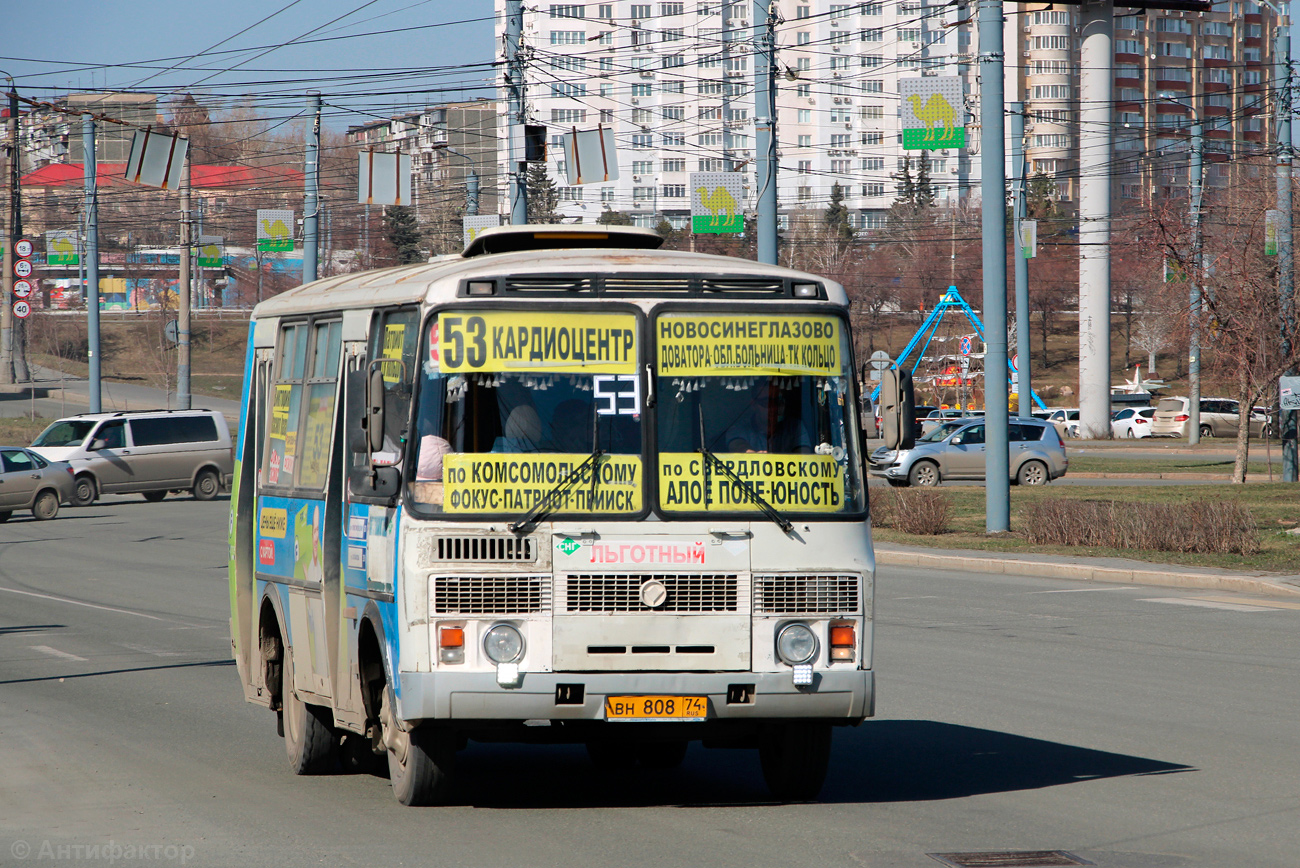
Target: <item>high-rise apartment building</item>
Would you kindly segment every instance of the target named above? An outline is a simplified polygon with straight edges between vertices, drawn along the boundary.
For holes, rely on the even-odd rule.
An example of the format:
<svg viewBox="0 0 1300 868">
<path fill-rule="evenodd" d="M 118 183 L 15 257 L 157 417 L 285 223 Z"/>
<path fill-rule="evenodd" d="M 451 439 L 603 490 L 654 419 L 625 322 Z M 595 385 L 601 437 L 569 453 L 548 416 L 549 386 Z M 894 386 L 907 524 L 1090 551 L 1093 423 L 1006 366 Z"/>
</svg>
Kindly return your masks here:
<svg viewBox="0 0 1300 868">
<path fill-rule="evenodd" d="M 684 227 L 690 214 L 689 173 L 700 171 L 738 171 L 744 174 L 747 207 L 754 205 L 756 156 L 753 36 L 752 2 L 613 2 L 546 4 L 524 12 L 523 43 L 527 54 L 526 97 L 529 121 L 547 125 L 551 147 L 547 165 L 558 186 L 562 219 L 594 222 L 605 209 L 627 213 L 637 225 L 655 226 L 661 219 Z M 778 200 L 783 220 L 798 209 L 825 209 L 837 183 L 857 228 L 880 227 L 897 192 L 893 176 L 906 156 L 916 165 L 922 154 L 902 152 L 898 91 L 900 76 L 967 75 L 971 67 L 970 25 L 958 26 L 958 7 L 927 0 L 829 4 L 823 0 L 777 0 L 777 82 Z M 595 129 L 599 124 L 614 134 L 619 154 L 619 180 L 601 184 L 567 185 L 559 141 L 563 131 Z M 939 200 L 955 202 L 979 186 L 965 149 L 926 153 L 927 167 Z M 503 21 L 504 1 L 497 0 L 498 21 Z"/>
</svg>

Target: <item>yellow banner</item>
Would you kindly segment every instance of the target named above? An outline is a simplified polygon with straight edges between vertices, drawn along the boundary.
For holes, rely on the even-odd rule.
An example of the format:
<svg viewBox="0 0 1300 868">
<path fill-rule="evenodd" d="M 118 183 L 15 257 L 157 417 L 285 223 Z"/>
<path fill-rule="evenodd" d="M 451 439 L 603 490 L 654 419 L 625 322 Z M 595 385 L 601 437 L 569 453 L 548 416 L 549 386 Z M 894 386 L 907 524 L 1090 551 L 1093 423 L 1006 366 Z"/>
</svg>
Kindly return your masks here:
<svg viewBox="0 0 1300 868">
<path fill-rule="evenodd" d="M 444 373 L 523 371 L 528 370 L 549 373 L 635 374 L 637 323 L 634 314 L 594 314 L 527 311 L 449 311 L 438 314 L 440 370 Z"/>
<path fill-rule="evenodd" d="M 844 371 L 840 319 L 830 316 L 788 315 L 727 315 L 665 314 L 658 318 L 655 329 L 657 339 L 659 376 L 840 376 Z"/>
<path fill-rule="evenodd" d="M 259 523 L 261 536 L 265 537 L 281 539 L 285 538 L 287 529 L 287 509 L 265 507 L 261 510 Z"/>
<path fill-rule="evenodd" d="M 403 353 L 406 327 L 405 323 L 391 323 L 386 325 L 383 337 L 383 344 L 381 352 L 381 358 L 398 360 L 398 362 L 386 362 L 381 365 L 383 379 L 387 383 L 396 383 L 401 379 L 402 367 L 400 363 Z"/>
<path fill-rule="evenodd" d="M 285 440 L 291 404 L 292 385 L 276 385 L 275 390 L 271 416 L 271 421 L 269 437 L 273 439 Z"/>
<path fill-rule="evenodd" d="M 844 476 L 833 457 L 828 455 L 786 454 L 717 455 L 719 459 L 777 510 L 795 512 L 835 512 L 844 509 Z M 704 456 L 699 453 L 661 453 L 659 461 L 659 496 L 661 507 L 666 511 L 699 512 L 758 512 L 759 508 L 750 497 L 745 488 L 715 466 L 710 468 L 707 504 L 705 494 Z"/>
<path fill-rule="evenodd" d="M 578 471 L 588 456 L 577 454 L 540 453 L 535 454 L 452 453 L 444 456 L 445 508 L 448 512 L 499 512 L 522 513 L 537 505 L 552 490 Z M 642 509 L 643 497 L 642 462 L 638 456 L 603 456 L 600 462 L 596 490 L 593 499 L 590 467 L 583 468 L 580 476 L 555 503 L 554 511 L 565 513 L 636 513 Z"/>
</svg>

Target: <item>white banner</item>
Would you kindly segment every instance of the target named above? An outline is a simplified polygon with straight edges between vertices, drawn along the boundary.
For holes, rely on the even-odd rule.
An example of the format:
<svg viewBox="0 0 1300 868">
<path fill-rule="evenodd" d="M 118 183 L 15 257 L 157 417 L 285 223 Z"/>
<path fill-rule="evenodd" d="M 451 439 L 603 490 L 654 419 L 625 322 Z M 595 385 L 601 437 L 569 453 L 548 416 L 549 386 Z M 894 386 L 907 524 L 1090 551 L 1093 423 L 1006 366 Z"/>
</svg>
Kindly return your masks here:
<svg viewBox="0 0 1300 868">
<path fill-rule="evenodd" d="M 619 178 L 619 172 L 613 130 L 604 128 L 602 124 L 596 130 L 586 131 L 573 130 L 562 135 L 567 181 L 574 185 L 614 181 Z"/>
<path fill-rule="evenodd" d="M 359 153 L 358 204 L 397 206 L 412 204 L 411 159 L 410 154 L 366 152 Z"/>
<path fill-rule="evenodd" d="M 126 164 L 125 178 L 134 183 L 160 187 L 164 189 L 178 189 L 188 149 L 188 140 L 176 134 L 165 135 L 146 130 L 134 132 L 130 155 Z"/>
</svg>

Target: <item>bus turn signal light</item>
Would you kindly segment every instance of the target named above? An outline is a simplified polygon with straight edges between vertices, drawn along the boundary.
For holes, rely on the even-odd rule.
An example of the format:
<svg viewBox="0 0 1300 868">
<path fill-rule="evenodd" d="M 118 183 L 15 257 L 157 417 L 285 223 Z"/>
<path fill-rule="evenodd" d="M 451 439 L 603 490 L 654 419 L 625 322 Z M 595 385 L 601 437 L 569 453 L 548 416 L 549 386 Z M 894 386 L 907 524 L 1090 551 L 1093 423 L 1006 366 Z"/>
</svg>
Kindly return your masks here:
<svg viewBox="0 0 1300 868">
<path fill-rule="evenodd" d="M 442 664 L 463 664 L 465 659 L 464 640 L 464 629 L 460 627 L 444 627 L 439 628 L 439 659 Z"/>
<path fill-rule="evenodd" d="M 854 660 L 855 636 L 855 629 L 853 625 L 831 625 L 830 632 L 831 660 Z"/>
</svg>

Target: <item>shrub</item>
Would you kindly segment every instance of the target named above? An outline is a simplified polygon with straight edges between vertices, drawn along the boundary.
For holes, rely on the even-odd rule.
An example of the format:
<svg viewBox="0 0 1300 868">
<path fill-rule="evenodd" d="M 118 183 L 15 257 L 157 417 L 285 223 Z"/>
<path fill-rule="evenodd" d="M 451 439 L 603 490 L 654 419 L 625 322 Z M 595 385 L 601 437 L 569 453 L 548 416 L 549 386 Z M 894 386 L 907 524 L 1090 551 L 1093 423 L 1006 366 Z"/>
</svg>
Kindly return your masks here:
<svg viewBox="0 0 1300 868">
<path fill-rule="evenodd" d="M 1233 501 L 1201 500 L 1185 504 L 1127 503 L 1112 501 L 1086 501 L 1046 498 L 1028 505 L 1024 513 L 1025 536 L 1033 544 L 1095 546 L 1195 553 L 1256 554 L 1260 548 L 1260 535 L 1251 515 L 1245 507 Z"/>
<path fill-rule="evenodd" d="M 902 489 L 888 488 L 873 496 L 873 522 L 880 527 L 890 527 L 905 533 L 917 535 L 937 535 L 945 532 L 953 511 L 951 499 L 946 492 L 929 489 Z"/>
</svg>

